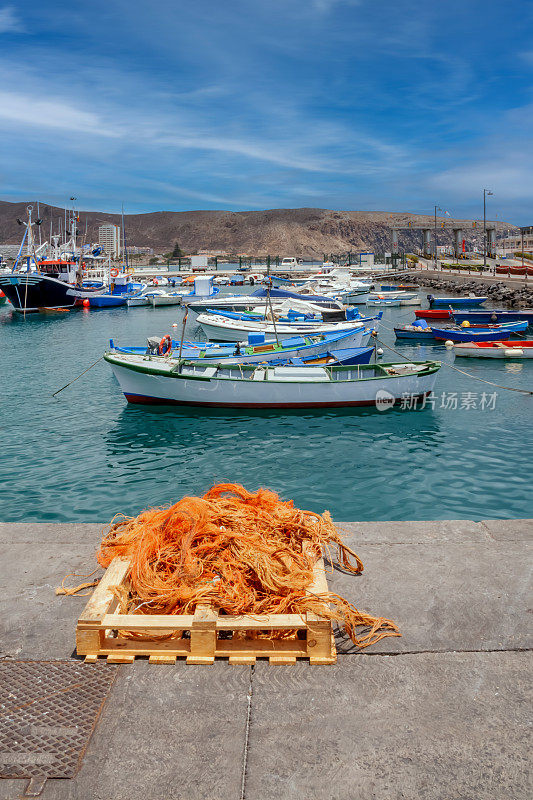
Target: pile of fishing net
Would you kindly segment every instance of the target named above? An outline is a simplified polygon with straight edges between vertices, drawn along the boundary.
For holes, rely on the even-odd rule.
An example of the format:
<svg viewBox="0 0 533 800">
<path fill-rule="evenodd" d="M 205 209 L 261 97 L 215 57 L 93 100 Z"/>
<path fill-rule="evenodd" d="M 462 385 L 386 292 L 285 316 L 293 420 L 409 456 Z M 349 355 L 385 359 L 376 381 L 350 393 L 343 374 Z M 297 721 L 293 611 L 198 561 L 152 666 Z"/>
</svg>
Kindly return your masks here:
<svg viewBox="0 0 533 800">
<path fill-rule="evenodd" d="M 209 604 L 220 613 L 227 615 L 313 612 L 338 622 L 358 647 L 366 647 L 386 636 L 399 635 L 397 627 L 392 621 L 362 612 L 341 597 L 332 593 L 310 594 L 305 591 L 313 582 L 315 562 L 324 552 L 330 561 L 333 547 L 341 566 L 356 575 L 362 571 L 363 565 L 357 556 L 341 539 L 327 511 L 322 515 L 294 508 L 292 501 L 281 501 L 276 493 L 262 488 L 253 493 L 236 484 L 221 484 L 213 487 L 202 497 L 185 497 L 169 508 L 145 510 L 135 518 L 121 517 L 112 521 L 110 531 L 103 539 L 97 557 L 99 564 L 106 568 L 116 556 L 130 559 L 129 590 L 119 597 L 121 613 L 162 614 L 192 614 L 198 604 Z M 365 628 L 357 635 L 357 627 Z"/>
</svg>

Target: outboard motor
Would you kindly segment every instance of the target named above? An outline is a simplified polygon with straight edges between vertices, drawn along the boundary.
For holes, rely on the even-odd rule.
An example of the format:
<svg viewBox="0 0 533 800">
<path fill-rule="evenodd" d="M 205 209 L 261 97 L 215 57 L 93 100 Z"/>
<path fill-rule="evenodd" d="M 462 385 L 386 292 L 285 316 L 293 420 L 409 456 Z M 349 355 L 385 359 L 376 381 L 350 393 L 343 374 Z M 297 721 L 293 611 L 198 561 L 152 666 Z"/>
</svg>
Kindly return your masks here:
<svg viewBox="0 0 533 800">
<path fill-rule="evenodd" d="M 157 355 L 159 351 L 160 337 L 147 337 L 147 346 L 146 355 Z"/>
</svg>

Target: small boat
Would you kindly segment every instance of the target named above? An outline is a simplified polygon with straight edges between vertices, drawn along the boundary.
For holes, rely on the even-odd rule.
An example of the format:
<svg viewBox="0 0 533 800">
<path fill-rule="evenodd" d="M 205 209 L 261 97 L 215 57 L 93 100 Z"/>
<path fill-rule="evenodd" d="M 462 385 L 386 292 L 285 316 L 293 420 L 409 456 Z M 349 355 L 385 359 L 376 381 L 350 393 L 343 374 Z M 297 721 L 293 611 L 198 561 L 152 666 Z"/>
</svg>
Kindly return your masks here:
<svg viewBox="0 0 533 800">
<path fill-rule="evenodd" d="M 424 340 L 434 340 L 434 334 L 432 328 L 428 326 L 425 320 L 420 320 L 417 324 L 407 325 L 398 328 L 394 327 L 395 336 L 399 339 Z"/>
<path fill-rule="evenodd" d="M 153 307 L 176 305 L 181 304 L 182 295 L 177 292 L 146 292 L 145 295 Z"/>
<path fill-rule="evenodd" d="M 368 299 L 366 303 L 367 307 L 377 307 L 382 308 L 393 307 L 397 307 L 401 305 L 400 299 L 387 299 L 378 297 L 374 299 Z"/>
<path fill-rule="evenodd" d="M 359 330 L 361 334 L 370 336 L 370 330 L 367 331 L 362 320 L 341 322 L 296 321 L 294 322 L 274 323 L 270 321 L 247 320 L 231 319 L 225 316 L 212 314 L 200 314 L 197 319 L 198 324 L 202 327 L 208 339 L 219 341 L 241 342 L 251 333 L 263 333 L 266 337 L 283 339 L 293 336 L 304 336 L 325 333 L 330 333 L 354 330 Z M 362 340 L 357 345 L 367 344 Z"/>
<path fill-rule="evenodd" d="M 432 331 L 435 339 L 456 342 L 495 341 L 502 339 L 502 337 L 510 333 L 523 331 L 527 329 L 527 322 L 512 322 L 499 325 L 491 326 L 484 328 L 465 327 L 449 328 L 440 329 L 433 327 Z"/>
<path fill-rule="evenodd" d="M 497 340 L 488 342 L 481 342 L 459 343 L 454 346 L 454 351 L 455 355 L 465 357 L 509 359 L 515 359 L 533 358 L 533 340 Z"/>
<path fill-rule="evenodd" d="M 388 291 L 379 290 L 381 291 L 371 292 L 367 304 L 377 299 L 382 300 L 398 300 L 400 305 L 420 305 L 421 301 L 417 292 L 396 291 L 392 290 Z"/>
<path fill-rule="evenodd" d="M 467 297 L 435 297 L 430 294 L 427 297 L 431 309 L 432 308 L 461 308 L 476 307 L 481 305 L 489 298 L 486 296 L 480 296 L 470 295 Z"/>
<path fill-rule="evenodd" d="M 437 319 L 450 319 L 453 313 L 448 309 L 418 309 L 414 311 L 416 317 L 420 319 L 430 320 Z"/>
<path fill-rule="evenodd" d="M 414 284 L 406 284 L 390 285 L 380 284 L 380 291 L 418 291 L 419 287 Z"/>
<path fill-rule="evenodd" d="M 453 311 L 452 316 L 455 322 L 459 324 L 465 321 L 472 323 L 486 323 L 490 324 L 503 323 L 514 321 L 527 321 L 529 326 L 533 327 L 533 309 L 512 310 L 493 309 L 475 310 Z"/>
<path fill-rule="evenodd" d="M 128 402 L 144 404 L 166 404 L 257 409 L 272 408 L 318 408 L 370 406 L 383 410 L 405 397 L 422 398 L 430 394 L 433 390 L 440 363 L 435 361 L 333 366 L 315 366 L 297 365 L 271 366 L 262 364 L 242 365 L 191 362 L 175 359 L 106 352 L 104 358 L 110 365 Z"/>
<path fill-rule="evenodd" d="M 146 294 L 140 294 L 133 297 L 128 297 L 125 304 L 129 307 L 145 306 L 150 305 L 150 300 Z"/>
</svg>

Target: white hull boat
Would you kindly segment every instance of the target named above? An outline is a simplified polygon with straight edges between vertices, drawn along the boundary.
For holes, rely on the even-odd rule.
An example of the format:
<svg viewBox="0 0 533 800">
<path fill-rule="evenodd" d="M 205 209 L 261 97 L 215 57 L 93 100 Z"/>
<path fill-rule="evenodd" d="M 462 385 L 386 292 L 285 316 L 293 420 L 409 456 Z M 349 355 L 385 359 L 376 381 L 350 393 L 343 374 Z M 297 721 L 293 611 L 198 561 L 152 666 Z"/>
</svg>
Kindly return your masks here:
<svg viewBox="0 0 533 800">
<path fill-rule="evenodd" d="M 421 362 L 340 366 L 286 366 L 201 364 L 147 356 L 106 353 L 104 357 L 111 367 L 128 402 L 150 404 L 169 404 L 217 407 L 254 408 L 299 408 L 371 406 L 384 410 L 406 396 L 421 398 L 431 394 L 441 362 Z"/>
<path fill-rule="evenodd" d="M 182 295 L 178 292 L 174 292 L 170 293 L 145 293 L 153 307 L 179 305 L 181 302 Z"/>
<path fill-rule="evenodd" d="M 481 358 L 504 359 L 533 359 L 533 340 L 506 340 L 502 341 L 478 342 L 459 343 L 454 345 L 454 352 L 456 356 Z"/>
<path fill-rule="evenodd" d="M 202 314 L 197 317 L 197 321 L 204 331 L 208 339 L 218 341 L 240 342 L 246 339 L 249 334 L 262 333 L 268 338 L 272 339 L 277 337 L 281 339 L 293 336 L 303 336 L 324 333 L 331 333 L 353 330 L 360 330 L 362 335 L 365 328 L 364 324 L 351 321 L 332 323 L 312 321 L 306 322 L 300 321 L 293 323 L 278 323 L 274 326 L 273 322 L 237 320 L 211 314 Z"/>
<path fill-rule="evenodd" d="M 368 304 L 371 304 L 375 300 L 386 300 L 399 301 L 397 305 L 421 305 L 421 300 L 417 292 L 393 291 L 379 291 L 377 292 L 371 292 L 369 298 Z"/>
</svg>

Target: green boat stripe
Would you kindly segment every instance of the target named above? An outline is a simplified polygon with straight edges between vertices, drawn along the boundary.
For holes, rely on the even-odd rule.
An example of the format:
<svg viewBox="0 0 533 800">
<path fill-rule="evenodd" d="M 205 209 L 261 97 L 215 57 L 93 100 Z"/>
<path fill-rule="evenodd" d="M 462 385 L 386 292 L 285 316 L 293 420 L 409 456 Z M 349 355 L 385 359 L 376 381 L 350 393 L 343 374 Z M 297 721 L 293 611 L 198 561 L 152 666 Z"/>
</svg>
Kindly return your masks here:
<svg viewBox="0 0 533 800">
<path fill-rule="evenodd" d="M 116 358 L 111 354 L 105 353 L 104 358 L 108 363 L 123 367 L 132 371 L 151 375 L 182 379 L 202 381 L 219 380 L 236 380 L 228 376 L 217 376 L 207 377 L 173 372 L 161 369 L 156 366 L 145 366 L 140 364 L 128 363 Z M 429 366 L 424 370 L 417 372 L 412 372 L 397 376 L 388 374 L 382 365 L 369 364 L 365 365 L 342 365 L 333 368 L 337 371 L 351 371 L 358 367 L 360 373 L 366 370 L 378 368 L 382 370 L 382 374 L 368 377 L 362 376 L 356 380 L 381 380 L 385 378 L 404 377 L 424 377 L 439 371 L 442 362 L 429 362 Z M 239 368 L 241 372 L 253 372 L 259 367 L 264 368 L 262 364 L 252 364 L 250 365 L 233 365 L 234 369 Z M 219 366 L 223 369 L 228 369 L 233 366 L 229 364 L 210 364 L 210 366 Z M 300 383 L 309 385 L 309 380 L 294 380 L 287 383 Z M 340 381 L 336 380 L 331 383 L 348 383 L 352 380 Z M 240 378 L 239 380 L 252 382 L 252 378 Z M 191 365 L 191 362 L 184 361 L 182 366 Z M 410 362 L 415 364 L 426 363 L 424 362 Z"/>
</svg>

